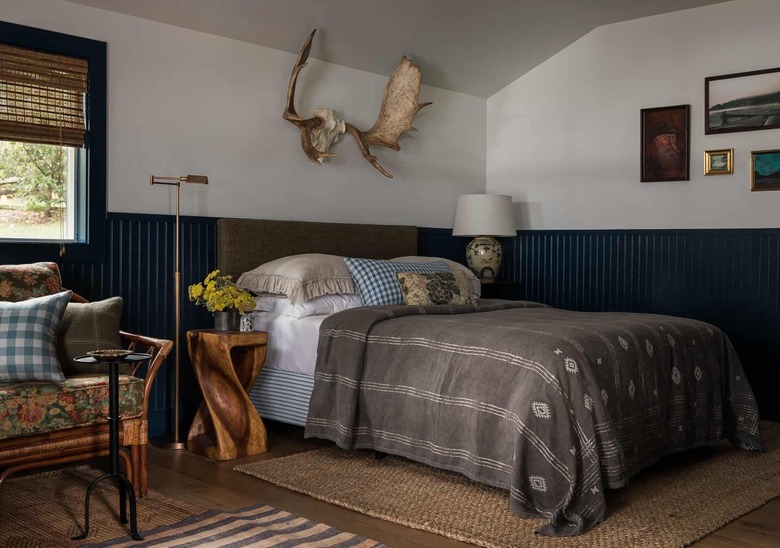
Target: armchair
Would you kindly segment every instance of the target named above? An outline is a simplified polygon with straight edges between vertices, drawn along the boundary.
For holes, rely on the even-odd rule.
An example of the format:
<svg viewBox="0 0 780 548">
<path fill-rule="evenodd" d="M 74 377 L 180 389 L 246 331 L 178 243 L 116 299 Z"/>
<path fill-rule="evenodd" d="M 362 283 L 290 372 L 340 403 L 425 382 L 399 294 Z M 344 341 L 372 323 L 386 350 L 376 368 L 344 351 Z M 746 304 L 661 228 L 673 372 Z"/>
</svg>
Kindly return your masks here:
<svg viewBox="0 0 780 548">
<path fill-rule="evenodd" d="M 109 428 L 104 416 L 79 409 L 73 411 L 73 402 L 103 401 L 107 394 L 107 374 L 102 374 L 67 376 L 63 383 L 31 382 L 0 382 L 0 488 L 6 478 L 21 471 L 83 460 L 108 454 Z M 135 365 L 119 390 L 134 390 L 132 410 L 123 413 L 120 429 L 121 456 L 125 464 L 128 478 L 132 481 L 138 497 L 146 496 L 148 490 L 147 457 L 148 431 L 148 406 L 153 383 L 165 359 L 173 348 L 173 341 L 119 331 L 123 346 L 134 351 L 150 353 L 153 357 L 147 365 L 142 362 Z M 46 421 L 46 415 L 65 402 L 69 404 L 56 411 L 56 420 Z M 37 420 L 28 420 L 21 410 L 37 410 L 32 414 Z M 74 294 L 70 302 L 87 303 L 86 299 Z M 64 418 L 62 409 L 72 410 Z"/>
</svg>

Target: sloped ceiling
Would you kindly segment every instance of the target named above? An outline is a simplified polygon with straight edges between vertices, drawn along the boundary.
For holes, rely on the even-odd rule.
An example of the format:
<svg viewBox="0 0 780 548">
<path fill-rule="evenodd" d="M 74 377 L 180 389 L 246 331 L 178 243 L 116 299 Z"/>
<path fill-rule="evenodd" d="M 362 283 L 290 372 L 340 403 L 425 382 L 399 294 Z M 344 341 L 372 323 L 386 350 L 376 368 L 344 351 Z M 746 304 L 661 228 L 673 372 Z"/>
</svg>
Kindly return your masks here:
<svg viewBox="0 0 780 548">
<path fill-rule="evenodd" d="M 592 30 L 602 25 L 717 3 L 721 0 L 244 0 L 69 0 L 77 3 L 253 43 L 297 54 L 312 28 L 318 29 L 312 53 L 314 58 L 373 73 L 389 75 L 404 53 L 422 67 L 424 84 L 483 97 L 488 97 Z"/>
</svg>

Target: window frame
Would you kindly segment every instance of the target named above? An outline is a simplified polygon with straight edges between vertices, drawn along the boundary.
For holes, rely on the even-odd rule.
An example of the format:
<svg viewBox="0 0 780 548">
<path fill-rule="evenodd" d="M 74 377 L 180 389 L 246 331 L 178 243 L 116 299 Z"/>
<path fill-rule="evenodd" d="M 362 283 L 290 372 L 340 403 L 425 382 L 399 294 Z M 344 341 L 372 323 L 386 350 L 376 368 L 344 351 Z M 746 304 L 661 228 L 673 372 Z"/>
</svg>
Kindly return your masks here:
<svg viewBox="0 0 780 548">
<path fill-rule="evenodd" d="M 66 242 L 66 254 L 59 257 L 59 242 L 0 240 L 0 263 L 19 263 L 41 261 L 72 262 L 102 262 L 106 253 L 107 139 L 107 44 L 103 42 L 21 25 L 0 21 L 0 41 L 5 44 L 87 59 L 88 63 L 89 92 L 87 98 L 87 116 L 88 124 L 84 154 L 86 190 L 79 194 L 86 197 L 86 203 L 82 205 L 78 196 L 76 202 L 77 211 L 76 230 L 79 236 L 83 235 L 82 241 Z"/>
</svg>

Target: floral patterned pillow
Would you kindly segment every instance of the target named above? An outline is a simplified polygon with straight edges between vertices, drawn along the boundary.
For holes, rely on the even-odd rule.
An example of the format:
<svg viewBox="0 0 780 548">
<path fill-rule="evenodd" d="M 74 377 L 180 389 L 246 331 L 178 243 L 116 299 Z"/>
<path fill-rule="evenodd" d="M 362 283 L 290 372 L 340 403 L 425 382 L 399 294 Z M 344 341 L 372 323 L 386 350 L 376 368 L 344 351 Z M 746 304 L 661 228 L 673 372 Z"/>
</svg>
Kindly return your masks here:
<svg viewBox="0 0 780 548">
<path fill-rule="evenodd" d="M 40 262 L 31 264 L 9 265 L 0 265 L 0 301 L 17 302 L 62 292 L 60 273 L 57 264 L 49 262 Z"/>
<path fill-rule="evenodd" d="M 394 273 L 401 286 L 405 305 L 444 305 L 448 304 L 457 305 L 476 305 L 476 300 L 470 291 L 467 277 L 460 272 L 432 273 L 399 272 Z"/>
</svg>

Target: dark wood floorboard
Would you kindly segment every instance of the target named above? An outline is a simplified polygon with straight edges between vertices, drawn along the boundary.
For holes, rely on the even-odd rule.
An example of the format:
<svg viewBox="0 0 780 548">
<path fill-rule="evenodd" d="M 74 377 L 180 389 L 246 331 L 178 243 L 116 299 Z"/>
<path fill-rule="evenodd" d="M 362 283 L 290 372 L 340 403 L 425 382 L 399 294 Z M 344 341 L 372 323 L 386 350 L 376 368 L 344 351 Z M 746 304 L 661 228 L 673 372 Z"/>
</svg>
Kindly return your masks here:
<svg viewBox="0 0 780 548">
<path fill-rule="evenodd" d="M 343 530 L 366 536 L 396 548 L 409 547 L 465 547 L 470 545 L 374 518 L 302 495 L 235 471 L 232 468 L 238 464 L 280 457 L 329 445 L 330 443 L 303 439 L 302 429 L 268 421 L 269 451 L 262 455 L 229 461 L 217 462 L 183 451 L 162 450 L 151 446 L 149 450 L 149 478 L 150 488 L 167 495 L 208 509 L 232 509 L 264 503 Z M 775 500 L 735 521 L 693 545 L 698 548 L 755 547 L 780 547 L 780 498 Z"/>
</svg>

